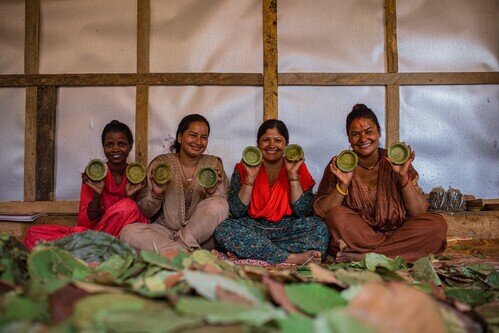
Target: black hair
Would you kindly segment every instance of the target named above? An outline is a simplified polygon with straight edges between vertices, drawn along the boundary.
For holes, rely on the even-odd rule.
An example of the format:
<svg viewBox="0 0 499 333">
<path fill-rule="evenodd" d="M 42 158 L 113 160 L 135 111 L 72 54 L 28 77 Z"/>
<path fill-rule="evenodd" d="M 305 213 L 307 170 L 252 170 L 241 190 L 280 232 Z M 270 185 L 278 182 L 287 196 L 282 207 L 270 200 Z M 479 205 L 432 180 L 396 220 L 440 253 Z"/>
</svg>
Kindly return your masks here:
<svg viewBox="0 0 499 333">
<path fill-rule="evenodd" d="M 374 112 L 364 104 L 356 104 L 348 115 L 346 119 L 346 128 L 347 136 L 352 122 L 356 119 L 361 118 L 365 118 L 369 119 L 373 121 L 377 127 L 378 131 L 381 132 L 380 126 L 377 118 Z"/>
<path fill-rule="evenodd" d="M 280 120 L 274 119 L 270 119 L 265 121 L 260 125 L 260 126 L 257 133 L 257 146 L 259 141 L 259 140 L 265 133 L 268 129 L 271 129 L 276 128 L 280 135 L 282 135 L 285 139 L 287 145 L 289 142 L 289 133 L 287 128 L 284 122 Z"/>
<path fill-rule="evenodd" d="M 174 143 L 171 145 L 170 150 L 172 152 L 179 152 L 180 150 L 180 143 L 178 142 L 178 138 L 182 133 L 188 129 L 191 123 L 196 122 L 201 122 L 205 123 L 208 128 L 208 136 L 210 133 L 210 125 L 208 121 L 204 116 L 197 114 L 191 114 L 184 117 L 179 124 L 177 130 Z"/>
<path fill-rule="evenodd" d="M 123 133 L 127 138 L 130 145 L 133 145 L 133 141 L 134 142 L 132 133 L 130 129 L 126 124 L 122 123 L 117 120 L 113 120 L 105 126 L 103 130 L 101 138 L 102 142 L 102 145 L 104 145 L 105 138 L 107 134 L 108 133 L 112 132 L 116 132 Z"/>
</svg>

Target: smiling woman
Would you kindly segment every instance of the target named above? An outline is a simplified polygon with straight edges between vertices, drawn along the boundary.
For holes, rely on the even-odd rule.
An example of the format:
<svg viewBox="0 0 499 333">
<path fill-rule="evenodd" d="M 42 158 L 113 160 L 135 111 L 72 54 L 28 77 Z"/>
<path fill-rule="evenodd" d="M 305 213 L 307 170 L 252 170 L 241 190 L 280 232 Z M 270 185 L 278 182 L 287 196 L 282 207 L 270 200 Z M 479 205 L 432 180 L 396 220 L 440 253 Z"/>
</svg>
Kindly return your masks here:
<svg viewBox="0 0 499 333">
<path fill-rule="evenodd" d="M 125 225 L 136 222 L 148 223 L 148 219 L 141 214 L 134 199 L 139 190 L 145 186 L 145 182 L 134 184 L 130 183 L 126 178 L 127 159 L 133 145 L 133 136 L 128 126 L 115 119 L 105 126 L 101 137 L 103 150 L 107 160 L 107 171 L 104 178 L 96 181 L 89 178 L 86 173 L 82 173 L 82 183 L 80 199 L 80 205 L 77 222 L 77 226 L 73 227 L 54 225 L 47 225 L 33 226 L 28 229 L 24 242 L 31 250 L 39 240 L 49 241 L 58 239 L 74 233 L 90 230 L 104 231 L 116 237 Z"/>
<path fill-rule="evenodd" d="M 200 248 L 213 249 L 213 243 L 212 234 L 218 224 L 228 216 L 228 207 L 226 199 L 228 180 L 219 157 L 204 154 L 207 147 L 210 130 L 209 122 L 202 115 L 192 114 L 183 118 L 178 127 L 175 141 L 171 148 L 171 153 L 157 156 L 150 164 L 148 168 L 148 187 L 141 192 L 138 202 L 139 206 L 146 216 L 154 220 L 151 225 L 129 225 L 121 231 L 120 238 L 141 250 L 157 251 L 162 253 L 174 248 L 178 248 L 190 251 Z M 209 188 L 202 187 L 199 182 L 193 181 L 200 170 L 210 167 L 216 172 L 215 180 Z M 160 184 L 151 176 L 153 171 L 160 164 L 168 164 L 172 171 L 172 176 L 167 182 Z"/>
<path fill-rule="evenodd" d="M 352 149 L 358 157 L 358 165 L 352 170 L 342 171 L 337 166 L 335 155 L 326 168 L 314 204 L 315 213 L 325 219 L 331 233 L 329 252 L 336 256 L 336 261 L 341 262 L 361 259 L 364 253 L 371 252 L 383 254 L 392 257 L 401 256 L 409 262 L 430 254 L 441 254 L 446 246 L 446 223 L 441 215 L 427 213 L 428 203 L 418 185 L 418 174 L 411 165 L 416 155 L 412 151 L 409 158 L 403 165 L 396 165 L 388 159 L 386 150 L 379 148 L 380 128 L 377 118 L 373 111 L 363 104 L 357 104 L 347 117 L 346 124 L 347 135 Z"/>
<path fill-rule="evenodd" d="M 304 163 L 303 157 L 296 161 L 290 161 L 284 157 L 284 151 L 289 141 L 287 126 L 281 121 L 272 119 L 264 122 L 260 127 L 257 134 L 257 144 L 263 155 L 263 160 L 261 164 L 254 166 L 241 162 L 236 165 L 231 180 L 228 201 L 232 217 L 222 222 L 215 231 L 215 238 L 221 249 L 242 258 L 264 260 L 272 264 L 281 263 L 302 264 L 309 261 L 319 262 L 325 259 L 329 236 L 327 228 L 319 218 L 310 216 L 313 198 L 312 188 L 315 183 Z"/>
</svg>

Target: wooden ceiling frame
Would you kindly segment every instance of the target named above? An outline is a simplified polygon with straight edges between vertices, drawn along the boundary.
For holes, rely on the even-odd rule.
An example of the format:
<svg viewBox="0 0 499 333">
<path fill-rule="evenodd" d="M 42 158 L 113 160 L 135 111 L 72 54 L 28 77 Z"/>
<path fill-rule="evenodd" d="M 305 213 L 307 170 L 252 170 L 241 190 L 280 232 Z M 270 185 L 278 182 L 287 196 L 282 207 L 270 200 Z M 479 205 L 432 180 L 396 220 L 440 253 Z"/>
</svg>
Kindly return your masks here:
<svg viewBox="0 0 499 333">
<path fill-rule="evenodd" d="M 55 117 L 58 87 L 83 86 L 136 86 L 136 153 L 135 160 L 147 165 L 148 146 L 149 86 L 178 86 L 185 85 L 208 86 L 263 86 L 263 95 L 264 119 L 278 118 L 278 86 L 386 86 L 386 107 L 385 111 L 387 144 L 399 140 L 399 87 L 405 85 L 466 85 L 499 84 L 499 72 L 446 72 L 398 73 L 398 60 L 396 22 L 396 0 L 384 0 L 384 12 L 386 73 L 278 73 L 278 49 L 277 14 L 278 0 L 262 0 L 263 40 L 263 73 L 149 73 L 151 14 L 150 0 L 137 0 L 137 73 L 104 74 L 100 73 L 88 74 L 39 74 L 40 4 L 40 0 L 25 0 L 25 41 L 24 74 L 16 75 L 0 75 L 0 87 L 26 87 L 25 133 L 24 186 L 24 203 L 0 202 L 0 212 L 21 212 L 44 211 L 48 213 L 76 213 L 78 201 L 59 201 L 44 205 L 42 201 L 54 201 Z"/>
</svg>

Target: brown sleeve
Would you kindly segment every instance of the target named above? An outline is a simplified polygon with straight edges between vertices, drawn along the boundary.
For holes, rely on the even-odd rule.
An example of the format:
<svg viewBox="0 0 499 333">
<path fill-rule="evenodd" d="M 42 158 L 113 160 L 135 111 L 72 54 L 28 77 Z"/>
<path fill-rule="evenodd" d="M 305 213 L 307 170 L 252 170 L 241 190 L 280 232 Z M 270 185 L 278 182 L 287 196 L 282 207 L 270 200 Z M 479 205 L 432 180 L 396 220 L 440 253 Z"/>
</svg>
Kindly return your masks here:
<svg viewBox="0 0 499 333">
<path fill-rule="evenodd" d="M 313 208 L 316 215 L 322 218 L 325 218 L 325 214 L 320 210 L 317 204 L 321 200 L 325 197 L 329 195 L 334 189 L 336 185 L 336 177 L 332 173 L 329 166 L 332 162 L 332 158 L 326 166 L 314 201 Z"/>
</svg>

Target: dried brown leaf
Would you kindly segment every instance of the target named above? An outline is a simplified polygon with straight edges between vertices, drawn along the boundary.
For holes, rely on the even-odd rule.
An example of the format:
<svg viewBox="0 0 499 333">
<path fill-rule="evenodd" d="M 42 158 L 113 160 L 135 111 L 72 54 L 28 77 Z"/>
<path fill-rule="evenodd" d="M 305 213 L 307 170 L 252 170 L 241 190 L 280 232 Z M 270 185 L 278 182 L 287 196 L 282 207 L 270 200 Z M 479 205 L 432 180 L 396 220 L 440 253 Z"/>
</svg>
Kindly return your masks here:
<svg viewBox="0 0 499 333">
<path fill-rule="evenodd" d="M 255 303 L 240 295 L 236 293 L 229 290 L 224 289 L 223 287 L 217 286 L 215 289 L 215 293 L 217 297 L 220 301 L 236 304 L 247 305 L 254 305 Z"/>
<path fill-rule="evenodd" d="M 334 284 L 340 287 L 345 288 L 349 286 L 345 283 L 339 280 L 334 273 L 334 272 L 325 269 L 318 265 L 314 263 L 312 263 L 308 265 L 311 270 L 312 275 L 315 281 L 321 283 Z"/>
<path fill-rule="evenodd" d="M 267 288 L 272 298 L 276 304 L 281 306 L 285 310 L 290 313 L 294 313 L 303 314 L 299 309 L 294 306 L 288 298 L 285 292 L 284 284 L 274 280 L 268 277 L 264 277 L 262 282 Z"/>
<path fill-rule="evenodd" d="M 380 282 L 371 282 L 364 285 L 362 289 L 351 301 L 347 308 L 347 312 L 362 322 L 374 328 L 376 332 L 399 332 L 416 333 L 423 332 L 446 333 L 445 324 L 438 307 L 437 303 L 429 296 L 413 287 L 400 282 L 392 282 L 388 283 Z"/>
</svg>

